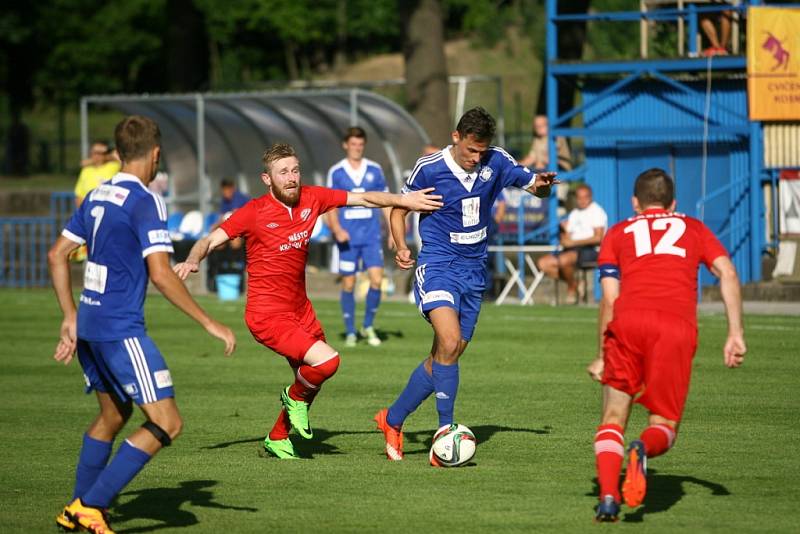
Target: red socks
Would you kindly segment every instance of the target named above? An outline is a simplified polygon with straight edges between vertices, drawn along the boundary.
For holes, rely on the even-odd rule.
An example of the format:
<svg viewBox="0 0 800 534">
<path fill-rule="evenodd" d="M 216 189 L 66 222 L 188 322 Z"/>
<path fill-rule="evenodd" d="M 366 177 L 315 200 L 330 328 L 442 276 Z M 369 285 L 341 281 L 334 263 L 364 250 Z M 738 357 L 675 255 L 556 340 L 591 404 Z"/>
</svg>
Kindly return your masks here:
<svg viewBox="0 0 800 534">
<path fill-rule="evenodd" d="M 624 454 L 624 439 L 622 426 L 613 424 L 599 425 L 594 441 L 597 475 L 600 488 L 600 499 L 606 495 L 612 495 L 617 502 L 621 502 L 621 496 L 619 490 L 619 480 Z"/>
<path fill-rule="evenodd" d="M 288 438 L 291 428 L 291 427 L 288 415 L 285 409 L 282 409 L 273 427 L 268 436 L 270 440 L 282 440 Z"/>
<path fill-rule="evenodd" d="M 647 457 L 651 458 L 659 456 L 667 452 L 673 444 L 676 436 L 675 430 L 668 425 L 660 424 L 648 426 L 642 433 L 639 438 L 644 444 Z"/>
<path fill-rule="evenodd" d="M 289 388 L 289 397 L 295 400 L 302 400 L 310 404 L 313 400 L 322 384 L 336 373 L 340 362 L 339 354 L 334 354 L 330 359 L 322 363 L 312 366 L 304 364 L 297 369 L 295 383 Z"/>
</svg>

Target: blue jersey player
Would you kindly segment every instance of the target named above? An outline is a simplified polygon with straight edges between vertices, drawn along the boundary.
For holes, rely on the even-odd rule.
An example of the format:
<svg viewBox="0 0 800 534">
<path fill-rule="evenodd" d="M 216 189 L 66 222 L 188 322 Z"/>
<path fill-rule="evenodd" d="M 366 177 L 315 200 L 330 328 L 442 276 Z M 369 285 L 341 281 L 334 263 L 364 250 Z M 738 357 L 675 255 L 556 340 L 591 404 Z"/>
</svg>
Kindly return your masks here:
<svg viewBox="0 0 800 534">
<path fill-rule="evenodd" d="M 458 359 L 471 339 L 475 328 L 486 283 L 487 235 L 494 203 L 505 187 L 518 187 L 540 197 L 549 197 L 552 184 L 558 183 L 554 173 L 535 173 L 520 165 L 503 149 L 490 145 L 495 129 L 495 120 L 482 108 L 473 108 L 462 116 L 452 137 L 453 144 L 436 153 L 419 159 L 404 188 L 405 193 L 433 186 L 436 193 L 443 196 L 444 206 L 435 213 L 421 215 L 419 225 L 422 244 L 415 273 L 415 300 L 420 311 L 433 326 L 434 339 L 430 355 L 413 371 L 406 387 L 394 403 L 376 414 L 375 420 L 385 437 L 385 450 L 389 460 L 403 460 L 401 424 L 429 396 L 434 392 L 440 426 L 451 424 L 459 379 Z M 401 269 L 409 269 L 415 264 L 404 238 L 406 210 L 394 208 L 391 214 L 391 228 L 397 246 L 396 263 Z M 431 465 L 438 465 L 436 458 L 430 456 Z"/>
<path fill-rule="evenodd" d="M 169 445 L 181 431 L 182 421 L 175 402 L 171 375 L 162 355 L 146 333 L 143 310 L 148 279 L 177 307 L 202 325 L 209 334 L 225 342 L 225 354 L 230 355 L 235 347 L 235 338 L 231 330 L 208 316 L 193 299 L 171 267 L 169 257 L 172 247 L 166 224 L 167 212 L 162 199 L 146 189 L 157 173 L 160 154 L 160 132 L 157 124 L 147 117 L 129 116 L 117 125 L 114 138 L 122 161 L 122 170 L 109 181 L 92 190 L 70 220 L 48 254 L 54 289 L 64 317 L 54 358 L 67 365 L 77 350 L 88 391 L 95 390 L 100 411 L 85 433 L 78 461 L 72 502 L 56 517 L 57 525 L 66 530 L 110 534 L 105 512 L 116 496 L 161 448 Z M 83 289 L 77 311 L 72 295 L 68 255 L 84 243 L 88 250 Z M 147 421 L 120 445 L 114 458 L 109 461 L 114 440 L 131 415 L 133 402 L 144 412 Z"/>
<path fill-rule="evenodd" d="M 384 264 L 381 225 L 381 210 L 386 219 L 388 233 L 389 208 L 367 208 L 355 206 L 334 210 L 328 214 L 326 220 L 337 243 L 339 259 L 338 267 L 342 282 L 340 301 L 346 332 L 345 346 L 351 347 L 356 345 L 357 339 L 355 324 L 355 305 L 354 290 L 357 270 L 366 270 L 369 277 L 369 287 L 366 297 L 364 318 L 360 334 L 371 346 L 382 344 L 373 327 L 374 318 L 380 304 Z M 346 157 L 330 168 L 328 175 L 328 187 L 353 192 L 365 192 L 370 191 L 389 192 L 380 165 L 365 158 L 366 133 L 361 127 L 351 127 L 346 130 L 343 140 L 343 147 Z M 389 244 L 391 249 L 393 245 L 390 237 Z"/>
</svg>

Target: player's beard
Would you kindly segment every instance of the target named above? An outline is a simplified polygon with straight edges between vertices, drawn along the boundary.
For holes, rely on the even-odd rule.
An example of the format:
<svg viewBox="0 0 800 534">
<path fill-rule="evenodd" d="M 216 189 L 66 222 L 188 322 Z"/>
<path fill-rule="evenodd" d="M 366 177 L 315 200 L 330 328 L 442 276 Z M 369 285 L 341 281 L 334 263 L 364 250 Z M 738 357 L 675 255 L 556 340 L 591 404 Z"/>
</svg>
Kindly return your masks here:
<svg viewBox="0 0 800 534">
<path fill-rule="evenodd" d="M 270 188 L 272 193 L 275 198 L 285 205 L 292 207 L 299 202 L 301 185 L 298 183 L 296 187 L 288 191 L 283 190 L 277 187 L 273 184 Z"/>
</svg>

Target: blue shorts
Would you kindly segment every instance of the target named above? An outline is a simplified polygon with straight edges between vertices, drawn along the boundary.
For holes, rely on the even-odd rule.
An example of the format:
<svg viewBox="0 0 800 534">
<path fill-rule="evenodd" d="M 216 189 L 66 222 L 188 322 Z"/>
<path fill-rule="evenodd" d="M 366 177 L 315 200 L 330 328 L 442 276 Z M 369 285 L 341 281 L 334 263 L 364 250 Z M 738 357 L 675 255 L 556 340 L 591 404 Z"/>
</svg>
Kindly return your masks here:
<svg viewBox="0 0 800 534">
<path fill-rule="evenodd" d="M 337 243 L 339 254 L 339 273 L 346 276 L 355 274 L 358 271 L 362 271 L 374 267 L 384 268 L 384 262 L 383 251 L 381 243 L 377 243 L 358 245 L 354 245 L 349 242 Z"/>
<path fill-rule="evenodd" d="M 170 372 L 161 353 L 150 338 L 146 336 L 139 336 L 118 341 L 96 342 L 78 339 L 77 348 L 78 357 L 86 380 L 86 392 L 93 390 L 105 393 L 114 394 L 123 401 L 132 400 L 138 405 L 151 403 L 161 399 L 174 397 L 174 391 Z"/>
<path fill-rule="evenodd" d="M 485 267 L 482 263 L 478 264 L 454 261 L 449 263 L 428 263 L 418 265 L 415 274 L 414 294 L 416 303 L 421 313 L 428 321 L 430 311 L 436 308 L 444 306 L 452 308 L 458 312 L 462 339 L 466 341 L 470 341 L 476 327 L 483 295 L 486 288 L 486 274 Z"/>
</svg>

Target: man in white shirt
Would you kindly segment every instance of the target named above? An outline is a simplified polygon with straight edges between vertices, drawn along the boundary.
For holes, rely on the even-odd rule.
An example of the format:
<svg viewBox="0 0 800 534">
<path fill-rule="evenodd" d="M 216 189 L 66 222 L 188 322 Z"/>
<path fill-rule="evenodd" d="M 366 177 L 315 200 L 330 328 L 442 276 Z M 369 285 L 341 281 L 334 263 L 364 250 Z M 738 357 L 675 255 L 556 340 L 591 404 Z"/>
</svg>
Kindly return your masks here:
<svg viewBox="0 0 800 534">
<path fill-rule="evenodd" d="M 537 266 L 545 275 L 555 279 L 559 278 L 567 282 L 567 302 L 573 303 L 577 302 L 577 281 L 575 277 L 576 266 L 582 266 L 597 260 L 597 251 L 596 247 L 600 245 L 608 224 L 607 214 L 600 205 L 593 201 L 591 188 L 585 184 L 580 184 L 576 190 L 576 207 L 561 224 L 561 236 L 560 241 L 562 249 L 559 253 L 542 256 L 537 262 Z"/>
</svg>

